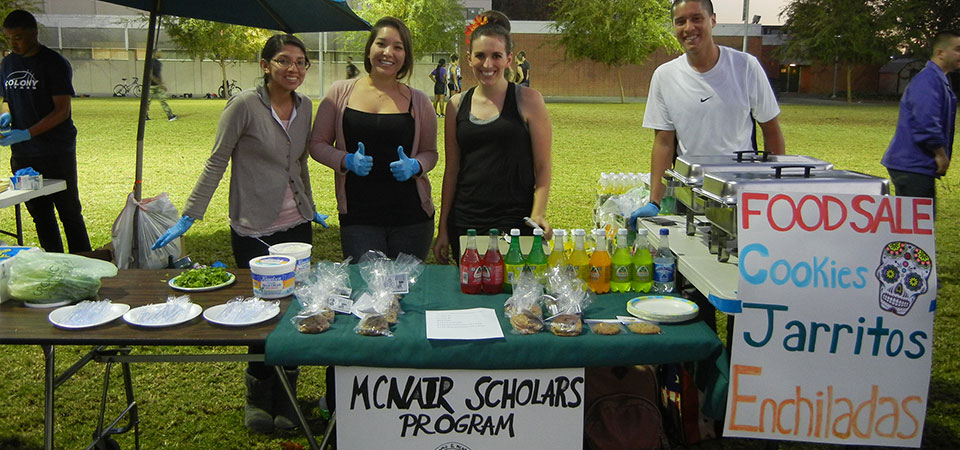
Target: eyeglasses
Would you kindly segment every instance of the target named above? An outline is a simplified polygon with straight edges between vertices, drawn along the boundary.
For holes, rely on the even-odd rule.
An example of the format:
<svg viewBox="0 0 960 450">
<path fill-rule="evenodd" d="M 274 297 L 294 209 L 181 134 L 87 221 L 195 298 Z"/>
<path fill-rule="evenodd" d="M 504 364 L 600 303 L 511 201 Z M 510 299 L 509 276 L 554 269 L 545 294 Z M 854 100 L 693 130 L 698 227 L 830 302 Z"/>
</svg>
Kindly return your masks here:
<svg viewBox="0 0 960 450">
<path fill-rule="evenodd" d="M 304 59 L 299 59 L 295 61 L 295 62 L 285 58 L 279 58 L 271 60 L 283 69 L 288 69 L 295 64 L 298 69 L 306 70 L 311 67 L 311 63 Z"/>
</svg>

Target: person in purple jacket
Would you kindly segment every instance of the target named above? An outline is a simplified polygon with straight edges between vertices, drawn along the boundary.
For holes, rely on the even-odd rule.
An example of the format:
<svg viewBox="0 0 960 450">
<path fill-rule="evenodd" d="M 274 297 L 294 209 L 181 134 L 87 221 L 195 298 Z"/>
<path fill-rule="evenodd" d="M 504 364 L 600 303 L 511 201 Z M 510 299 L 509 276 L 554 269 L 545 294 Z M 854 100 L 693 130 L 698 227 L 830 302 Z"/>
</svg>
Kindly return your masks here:
<svg viewBox="0 0 960 450">
<path fill-rule="evenodd" d="M 957 100 L 946 74 L 960 68 L 960 34 L 956 31 L 945 31 L 937 34 L 932 41 L 933 54 L 923 70 L 914 77 L 906 89 L 901 99 L 897 126 L 894 136 L 881 161 L 882 165 L 887 168 L 895 188 L 896 195 L 935 198 L 936 191 L 935 180 L 946 174 L 950 163 L 955 131 Z"/>
</svg>

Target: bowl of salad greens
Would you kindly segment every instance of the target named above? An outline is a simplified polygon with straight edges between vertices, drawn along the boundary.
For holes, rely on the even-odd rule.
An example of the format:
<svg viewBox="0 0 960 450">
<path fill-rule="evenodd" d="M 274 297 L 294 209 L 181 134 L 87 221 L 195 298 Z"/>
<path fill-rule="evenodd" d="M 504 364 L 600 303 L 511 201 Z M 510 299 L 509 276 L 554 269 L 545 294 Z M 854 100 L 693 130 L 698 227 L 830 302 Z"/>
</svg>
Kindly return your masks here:
<svg viewBox="0 0 960 450">
<path fill-rule="evenodd" d="M 209 291 L 228 286 L 236 281 L 236 276 L 223 268 L 215 267 L 205 267 L 203 268 L 191 269 L 183 272 L 179 275 L 169 280 L 168 284 L 171 288 L 182 291 L 194 292 Z"/>
</svg>

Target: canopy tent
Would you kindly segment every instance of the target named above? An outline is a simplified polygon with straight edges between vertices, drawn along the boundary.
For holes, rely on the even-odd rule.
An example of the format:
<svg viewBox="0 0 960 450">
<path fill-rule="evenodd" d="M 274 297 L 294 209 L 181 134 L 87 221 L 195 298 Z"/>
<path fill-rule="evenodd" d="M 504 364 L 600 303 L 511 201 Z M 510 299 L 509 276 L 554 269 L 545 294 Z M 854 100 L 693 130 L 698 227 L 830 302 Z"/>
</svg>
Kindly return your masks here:
<svg viewBox="0 0 960 450">
<path fill-rule="evenodd" d="M 284 31 L 288 33 L 335 31 L 361 31 L 371 29 L 370 24 L 355 14 L 344 0 L 130 0 L 103 0 L 108 2 L 149 12 L 149 25 L 142 81 L 148 86 L 152 71 L 153 56 L 159 31 L 159 15 L 169 15 Z M 142 195 L 143 147 L 149 94 L 149 88 L 142 90 L 138 118 L 134 192 L 134 198 L 139 203 Z M 136 247 L 139 243 L 138 235 L 138 218 L 135 213 L 133 225 L 133 256 L 137 255 Z M 311 434 L 306 430 L 312 447 L 317 448 Z"/>
<path fill-rule="evenodd" d="M 152 69 L 152 62 L 160 15 L 169 15 L 284 31 L 288 33 L 332 31 L 360 31 L 370 29 L 370 24 L 355 14 L 344 0 L 134 0 L 103 0 L 112 3 L 150 12 L 149 26 L 143 76 L 144 84 L 148 87 Z M 142 89 L 138 120 L 136 166 L 134 196 L 138 202 L 141 198 L 144 129 L 150 89 Z"/>
</svg>

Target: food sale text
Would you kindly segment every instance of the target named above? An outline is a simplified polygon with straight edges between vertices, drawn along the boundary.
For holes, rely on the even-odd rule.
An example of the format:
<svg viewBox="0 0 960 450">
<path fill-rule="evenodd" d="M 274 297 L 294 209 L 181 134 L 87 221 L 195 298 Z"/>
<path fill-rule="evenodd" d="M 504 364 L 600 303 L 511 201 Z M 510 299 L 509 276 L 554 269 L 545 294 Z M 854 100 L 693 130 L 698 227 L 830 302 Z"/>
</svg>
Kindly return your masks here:
<svg viewBox="0 0 960 450">
<path fill-rule="evenodd" d="M 920 447 L 931 365 L 936 291 L 936 273 L 932 199 L 887 196 L 791 194 L 767 192 L 743 192 L 739 201 L 739 297 L 742 309 L 735 322 L 725 436 L 836 443 Z"/>
</svg>

